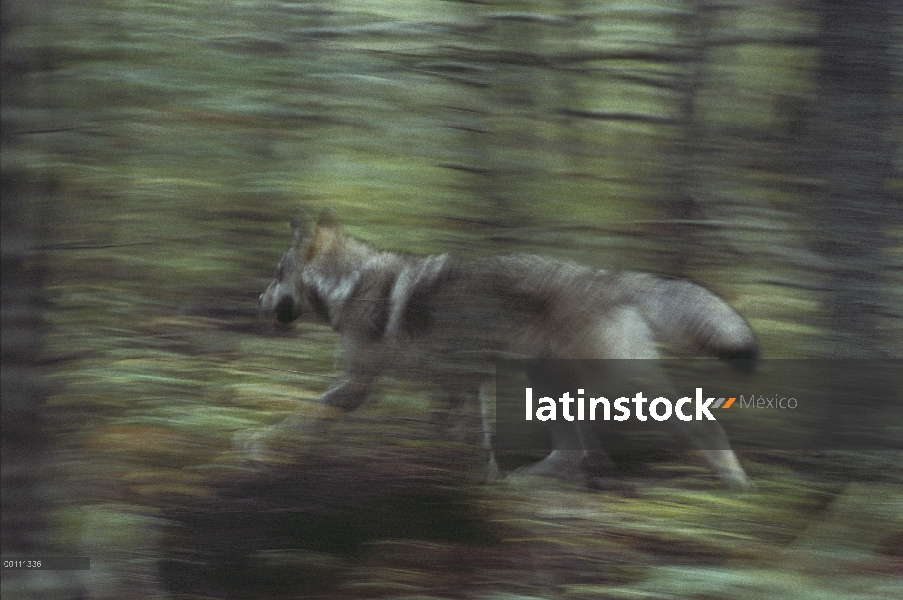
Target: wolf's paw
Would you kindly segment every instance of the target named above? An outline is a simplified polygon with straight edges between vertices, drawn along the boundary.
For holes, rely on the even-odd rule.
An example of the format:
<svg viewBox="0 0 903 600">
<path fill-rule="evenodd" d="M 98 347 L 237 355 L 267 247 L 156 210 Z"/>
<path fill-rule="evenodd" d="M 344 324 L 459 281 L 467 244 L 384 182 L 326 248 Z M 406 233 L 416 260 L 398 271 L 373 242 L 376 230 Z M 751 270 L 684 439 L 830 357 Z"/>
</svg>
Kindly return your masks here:
<svg viewBox="0 0 903 600">
<path fill-rule="evenodd" d="M 552 478 L 572 483 L 582 484 L 586 483 L 586 474 L 580 463 L 583 454 L 576 451 L 568 451 L 556 450 L 542 460 L 534 464 L 517 469 L 509 476 L 512 480 L 524 477 L 541 477 Z"/>
<path fill-rule="evenodd" d="M 500 472 L 496 461 L 493 455 L 488 461 L 486 467 L 486 476 L 485 483 L 492 484 L 498 481 Z"/>
<path fill-rule="evenodd" d="M 307 419 L 301 420 L 290 418 L 284 422 L 264 428 L 253 429 L 239 432 L 232 436 L 233 449 L 241 458 L 259 466 L 267 464 L 284 464 L 293 462 L 297 455 L 300 441 L 304 439 L 304 434 L 311 426 Z"/>
<path fill-rule="evenodd" d="M 267 447 L 265 442 L 269 428 L 262 429 L 254 429 L 242 431 L 235 433 L 232 438 L 232 446 L 234 451 L 245 459 L 255 462 L 261 462 L 265 461 Z"/>
<path fill-rule="evenodd" d="M 315 414 L 292 415 L 280 423 L 263 428 L 251 429 L 234 434 L 232 440 L 233 450 L 244 459 L 257 464 L 286 464 L 295 462 L 297 458 L 330 431 L 330 426 L 342 412 L 331 407 L 322 407 L 318 406 Z"/>
<path fill-rule="evenodd" d="M 732 473 L 721 477 L 725 486 L 730 490 L 736 492 L 753 492 L 757 489 L 754 483 L 742 472 L 738 473 Z"/>
</svg>

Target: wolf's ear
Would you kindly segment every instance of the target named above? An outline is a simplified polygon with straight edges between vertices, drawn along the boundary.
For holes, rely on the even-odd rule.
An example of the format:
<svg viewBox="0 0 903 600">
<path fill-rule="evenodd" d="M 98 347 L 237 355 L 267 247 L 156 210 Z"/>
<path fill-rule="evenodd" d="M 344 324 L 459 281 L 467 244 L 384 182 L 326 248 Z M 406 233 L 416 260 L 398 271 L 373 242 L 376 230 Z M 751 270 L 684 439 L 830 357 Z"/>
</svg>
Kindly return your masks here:
<svg viewBox="0 0 903 600">
<path fill-rule="evenodd" d="M 317 227 L 336 229 L 341 229 L 341 226 L 338 220 L 338 218 L 334 210 L 330 208 L 325 208 L 320 215 L 317 223 Z"/>
<path fill-rule="evenodd" d="M 302 212 L 296 215 L 291 221 L 291 226 L 294 240 L 299 241 L 307 236 L 310 228 L 309 225 L 309 219 L 306 213 Z"/>
</svg>

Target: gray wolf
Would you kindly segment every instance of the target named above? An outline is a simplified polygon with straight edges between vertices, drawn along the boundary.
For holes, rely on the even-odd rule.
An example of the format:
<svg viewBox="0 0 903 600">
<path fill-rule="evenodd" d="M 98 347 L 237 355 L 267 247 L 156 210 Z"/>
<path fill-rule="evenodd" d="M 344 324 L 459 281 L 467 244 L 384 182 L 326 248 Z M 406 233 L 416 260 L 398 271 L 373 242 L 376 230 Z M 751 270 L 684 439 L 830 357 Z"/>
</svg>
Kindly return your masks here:
<svg viewBox="0 0 903 600">
<path fill-rule="evenodd" d="M 379 251 L 346 234 L 332 211 L 326 210 L 313 230 L 295 222 L 291 244 L 278 264 L 274 279 L 259 299 L 259 309 L 286 324 L 306 314 L 327 321 L 338 334 L 346 368 L 344 380 L 324 393 L 318 402 L 343 412 L 353 411 L 369 397 L 378 378 L 387 375 L 425 383 L 443 392 L 451 406 L 481 398 L 483 428 L 480 443 L 486 453 L 491 478 L 496 470 L 485 406 L 485 390 L 494 377 L 494 360 L 500 358 L 659 358 L 658 345 L 664 344 L 679 352 L 727 358 L 756 358 L 758 341 L 745 320 L 716 295 L 695 283 L 634 272 L 592 269 L 574 262 L 518 254 L 494 257 L 471 263 L 456 262 L 447 255 L 421 256 Z M 750 483 L 718 424 L 683 432 L 701 448 L 722 447 L 726 450 L 704 450 L 707 461 L 726 484 L 744 488 Z M 533 469 L 536 474 L 554 474 L 582 459 L 572 451 L 556 450 Z"/>
</svg>

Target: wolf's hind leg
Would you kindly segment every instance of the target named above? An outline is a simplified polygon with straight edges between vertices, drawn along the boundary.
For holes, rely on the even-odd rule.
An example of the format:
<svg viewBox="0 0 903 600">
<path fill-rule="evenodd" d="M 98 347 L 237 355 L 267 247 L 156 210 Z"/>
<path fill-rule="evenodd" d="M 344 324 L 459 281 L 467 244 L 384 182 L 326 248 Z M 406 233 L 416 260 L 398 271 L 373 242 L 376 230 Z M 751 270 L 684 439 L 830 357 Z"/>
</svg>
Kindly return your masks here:
<svg viewBox="0 0 903 600">
<path fill-rule="evenodd" d="M 570 482 L 598 486 L 599 478 L 609 477 L 612 470 L 611 459 L 598 441 L 596 432 L 588 432 L 578 425 L 567 423 L 559 423 L 550 428 L 552 436 L 553 450 L 548 456 L 538 462 L 520 469 L 516 472 L 517 476 L 527 476 L 548 477 Z"/>
<path fill-rule="evenodd" d="M 482 434 L 481 446 L 484 452 L 487 456 L 486 461 L 486 479 L 487 483 L 492 483 L 498 479 L 499 471 L 494 451 L 492 439 L 492 426 L 489 405 L 489 394 L 487 390 L 487 385 L 480 386 L 478 394 L 481 418 Z"/>
<path fill-rule="evenodd" d="M 703 455 L 712 468 L 726 486 L 733 489 L 744 490 L 752 489 L 753 485 L 746 474 L 735 454 L 730 448 L 727 436 L 722 427 L 717 422 L 703 421 L 693 421 L 689 422 L 681 422 L 679 426 L 683 434 L 695 445 L 701 449 Z"/>
<path fill-rule="evenodd" d="M 723 483 L 728 487 L 735 490 L 749 490 L 755 487 L 746 474 L 739 462 L 735 453 L 731 450 L 709 450 L 704 452 L 705 457 L 713 468 L 718 474 Z"/>
<path fill-rule="evenodd" d="M 498 468 L 492 442 L 492 416 L 489 404 L 491 395 L 486 388 L 488 384 L 478 388 L 470 386 L 445 395 L 445 404 L 438 409 L 436 416 L 437 435 L 478 448 L 480 452 L 480 469 L 485 468 L 485 479 L 481 473 L 480 477 L 488 483 L 494 482 L 498 476 Z"/>
</svg>

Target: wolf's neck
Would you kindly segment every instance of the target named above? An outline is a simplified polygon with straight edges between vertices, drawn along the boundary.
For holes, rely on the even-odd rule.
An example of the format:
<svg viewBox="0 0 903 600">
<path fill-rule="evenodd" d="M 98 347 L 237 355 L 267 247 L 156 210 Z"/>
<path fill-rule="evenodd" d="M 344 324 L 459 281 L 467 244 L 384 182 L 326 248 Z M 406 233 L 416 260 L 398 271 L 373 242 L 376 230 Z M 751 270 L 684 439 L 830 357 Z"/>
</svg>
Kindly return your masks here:
<svg viewBox="0 0 903 600">
<path fill-rule="evenodd" d="M 330 315 L 336 316 L 340 314 L 348 300 L 355 292 L 362 280 L 367 280 L 382 277 L 394 280 L 400 270 L 404 261 L 399 254 L 388 252 L 380 252 L 353 238 L 342 239 L 341 248 L 334 248 L 326 251 L 316 263 L 310 266 L 305 277 L 307 284 L 313 288 L 317 296 L 326 306 Z"/>
</svg>

